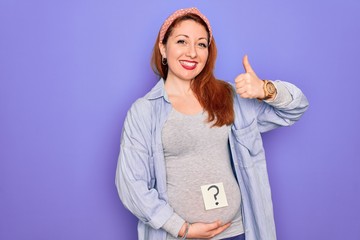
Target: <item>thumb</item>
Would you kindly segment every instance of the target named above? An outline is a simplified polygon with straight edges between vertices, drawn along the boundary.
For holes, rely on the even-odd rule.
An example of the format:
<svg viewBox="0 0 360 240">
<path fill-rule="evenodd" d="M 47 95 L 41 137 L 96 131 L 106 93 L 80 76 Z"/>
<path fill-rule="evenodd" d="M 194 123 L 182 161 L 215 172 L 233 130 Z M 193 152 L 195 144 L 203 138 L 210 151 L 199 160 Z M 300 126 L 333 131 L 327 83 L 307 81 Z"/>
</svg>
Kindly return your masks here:
<svg viewBox="0 0 360 240">
<path fill-rule="evenodd" d="M 243 58 L 243 66 L 245 70 L 246 73 L 254 72 L 254 71 L 251 66 L 248 60 L 248 56 L 246 54 Z"/>
</svg>

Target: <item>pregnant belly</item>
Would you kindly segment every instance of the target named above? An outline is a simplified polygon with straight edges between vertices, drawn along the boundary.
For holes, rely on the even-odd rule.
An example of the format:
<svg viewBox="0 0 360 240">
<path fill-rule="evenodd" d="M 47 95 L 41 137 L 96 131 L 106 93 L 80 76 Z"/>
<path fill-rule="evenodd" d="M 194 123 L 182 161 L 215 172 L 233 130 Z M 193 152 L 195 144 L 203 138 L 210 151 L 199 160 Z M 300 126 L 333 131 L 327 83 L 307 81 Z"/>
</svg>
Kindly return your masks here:
<svg viewBox="0 0 360 240">
<path fill-rule="evenodd" d="M 234 177 L 216 178 L 208 179 L 206 182 L 200 181 L 194 175 L 194 179 L 187 179 L 185 184 L 183 179 L 180 184 L 175 184 L 180 181 L 168 181 L 168 191 L 169 203 L 180 216 L 187 221 L 194 223 L 195 222 L 205 222 L 207 223 L 219 220 L 224 223 L 231 222 L 240 210 L 241 198 L 240 190 Z M 209 210 L 206 210 L 201 190 L 201 186 L 210 184 L 219 183 L 219 181 L 223 183 L 224 188 L 228 204 L 228 206 Z"/>
</svg>

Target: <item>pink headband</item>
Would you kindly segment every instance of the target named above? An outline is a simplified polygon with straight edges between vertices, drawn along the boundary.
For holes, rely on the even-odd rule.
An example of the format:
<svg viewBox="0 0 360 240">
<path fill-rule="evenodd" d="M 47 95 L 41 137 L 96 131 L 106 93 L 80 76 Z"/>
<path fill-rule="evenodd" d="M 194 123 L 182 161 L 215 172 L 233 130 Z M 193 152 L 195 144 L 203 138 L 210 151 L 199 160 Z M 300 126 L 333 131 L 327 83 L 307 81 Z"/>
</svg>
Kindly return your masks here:
<svg viewBox="0 0 360 240">
<path fill-rule="evenodd" d="M 162 42 L 167 31 L 170 25 L 178 18 L 190 13 L 198 15 L 206 24 L 208 28 L 209 32 L 209 38 L 210 36 L 209 42 L 210 44 L 212 37 L 212 30 L 210 24 L 208 20 L 198 9 L 193 7 L 193 8 L 180 9 L 176 11 L 165 20 L 160 30 L 160 42 Z"/>
</svg>

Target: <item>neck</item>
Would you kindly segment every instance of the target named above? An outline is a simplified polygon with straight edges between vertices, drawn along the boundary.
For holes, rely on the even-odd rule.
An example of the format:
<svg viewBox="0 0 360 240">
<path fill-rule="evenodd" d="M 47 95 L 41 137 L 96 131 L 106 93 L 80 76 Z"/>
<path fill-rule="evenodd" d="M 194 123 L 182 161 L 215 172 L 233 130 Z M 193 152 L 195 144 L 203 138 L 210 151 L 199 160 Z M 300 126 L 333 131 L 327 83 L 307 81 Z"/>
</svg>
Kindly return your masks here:
<svg viewBox="0 0 360 240">
<path fill-rule="evenodd" d="M 183 80 L 172 78 L 167 78 L 167 80 L 165 82 L 165 89 L 168 95 L 183 96 L 193 95 L 193 92 L 191 88 L 191 81 L 187 80 Z"/>
</svg>

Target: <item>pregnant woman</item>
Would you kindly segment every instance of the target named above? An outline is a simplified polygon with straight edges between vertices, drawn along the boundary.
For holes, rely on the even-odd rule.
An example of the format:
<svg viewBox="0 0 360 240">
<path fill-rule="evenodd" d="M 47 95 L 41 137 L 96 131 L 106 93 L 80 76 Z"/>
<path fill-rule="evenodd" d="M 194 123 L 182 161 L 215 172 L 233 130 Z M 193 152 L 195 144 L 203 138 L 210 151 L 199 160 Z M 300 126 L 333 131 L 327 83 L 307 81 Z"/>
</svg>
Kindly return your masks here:
<svg viewBox="0 0 360 240">
<path fill-rule="evenodd" d="M 126 208 L 139 218 L 138 231 L 138 238 L 144 240 L 193 239 L 225 239 L 276 240 L 271 197 L 261 133 L 282 126 L 288 126 L 298 120 L 308 107 L 307 99 L 297 87 L 287 82 L 264 80 L 258 78 L 248 61 L 247 55 L 243 59 L 245 72 L 237 76 L 233 84 L 216 79 L 213 73 L 216 57 L 216 46 L 209 20 L 194 7 L 175 11 L 162 25 L 155 43 L 152 59 L 153 69 L 160 79 L 150 92 L 135 102 L 129 110 L 124 123 L 116 177 L 116 183 L 120 197 Z"/>
</svg>

